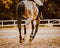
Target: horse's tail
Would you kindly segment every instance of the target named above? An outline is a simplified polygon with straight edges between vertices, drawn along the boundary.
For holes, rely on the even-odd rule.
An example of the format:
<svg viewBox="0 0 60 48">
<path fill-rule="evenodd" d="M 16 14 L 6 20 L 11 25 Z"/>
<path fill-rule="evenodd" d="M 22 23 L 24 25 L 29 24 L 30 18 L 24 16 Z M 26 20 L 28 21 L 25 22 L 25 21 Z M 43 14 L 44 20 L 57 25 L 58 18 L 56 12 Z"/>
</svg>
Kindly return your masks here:
<svg viewBox="0 0 60 48">
<path fill-rule="evenodd" d="M 16 7 L 16 16 L 18 17 L 22 15 L 23 13 L 24 15 L 25 6 L 23 2 L 22 1 L 18 3 Z"/>
</svg>

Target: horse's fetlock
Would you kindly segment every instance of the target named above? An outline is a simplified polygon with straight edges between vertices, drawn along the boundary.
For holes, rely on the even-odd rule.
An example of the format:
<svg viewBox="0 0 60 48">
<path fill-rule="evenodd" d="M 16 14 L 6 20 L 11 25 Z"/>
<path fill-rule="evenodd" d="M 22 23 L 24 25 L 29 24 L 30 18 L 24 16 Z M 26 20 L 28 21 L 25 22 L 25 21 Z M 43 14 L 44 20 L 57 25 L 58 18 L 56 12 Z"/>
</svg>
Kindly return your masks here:
<svg viewBox="0 0 60 48">
<path fill-rule="evenodd" d="M 34 36 L 31 34 L 30 37 L 31 38 Z"/>
<path fill-rule="evenodd" d="M 18 42 L 22 43 L 24 41 L 21 40 Z"/>
<path fill-rule="evenodd" d="M 22 41 L 23 43 L 25 40 L 25 38 L 23 38 Z"/>
</svg>

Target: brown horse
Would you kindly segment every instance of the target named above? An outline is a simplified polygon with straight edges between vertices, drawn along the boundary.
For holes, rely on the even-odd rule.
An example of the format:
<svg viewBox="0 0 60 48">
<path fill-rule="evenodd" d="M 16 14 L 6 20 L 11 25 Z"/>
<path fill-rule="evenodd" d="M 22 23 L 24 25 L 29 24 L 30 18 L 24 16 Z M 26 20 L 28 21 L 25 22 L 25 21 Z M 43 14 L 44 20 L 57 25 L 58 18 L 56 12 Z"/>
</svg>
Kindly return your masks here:
<svg viewBox="0 0 60 48">
<path fill-rule="evenodd" d="M 40 21 L 38 15 L 38 9 L 35 3 L 31 1 L 22 1 L 18 3 L 16 11 L 17 11 L 17 15 L 18 25 L 19 33 L 20 43 L 22 43 L 25 39 L 26 38 L 22 38 L 21 32 L 21 28 L 22 18 L 24 17 L 26 20 L 26 22 L 24 26 L 24 36 L 26 36 L 26 25 L 30 24 L 31 22 L 32 26 L 32 30 L 29 41 L 32 41 L 34 38 L 38 30 L 38 28 Z M 36 22 L 34 35 L 33 33 L 34 29 L 34 24 L 33 23 L 34 19 Z"/>
</svg>

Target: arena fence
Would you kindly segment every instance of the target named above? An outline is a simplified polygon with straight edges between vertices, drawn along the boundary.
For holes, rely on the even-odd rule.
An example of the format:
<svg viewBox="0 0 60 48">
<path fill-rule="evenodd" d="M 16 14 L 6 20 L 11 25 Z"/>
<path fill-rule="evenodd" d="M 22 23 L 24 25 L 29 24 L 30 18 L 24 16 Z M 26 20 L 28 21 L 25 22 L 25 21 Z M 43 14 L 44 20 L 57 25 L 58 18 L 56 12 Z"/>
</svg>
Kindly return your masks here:
<svg viewBox="0 0 60 48">
<path fill-rule="evenodd" d="M 44 20 L 40 20 L 40 26 L 50 26 L 59 25 L 60 27 L 60 19 L 42 19 Z M 9 26 L 17 26 L 17 20 L 0 20 L 0 27 Z M 22 24 L 20 25 L 24 25 L 26 20 L 22 20 Z"/>
</svg>

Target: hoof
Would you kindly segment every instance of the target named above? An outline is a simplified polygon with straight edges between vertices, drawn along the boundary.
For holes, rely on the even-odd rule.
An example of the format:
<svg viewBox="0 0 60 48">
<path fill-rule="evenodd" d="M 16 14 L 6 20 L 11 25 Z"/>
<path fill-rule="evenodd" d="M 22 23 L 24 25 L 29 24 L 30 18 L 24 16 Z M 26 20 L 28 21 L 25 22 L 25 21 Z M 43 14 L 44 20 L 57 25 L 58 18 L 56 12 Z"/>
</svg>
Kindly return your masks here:
<svg viewBox="0 0 60 48">
<path fill-rule="evenodd" d="M 23 43 L 26 39 L 26 36 L 25 34 L 23 39 L 22 37 L 22 39 Z"/>
<path fill-rule="evenodd" d="M 25 40 L 25 38 L 23 38 L 22 41 L 23 43 Z"/>
<path fill-rule="evenodd" d="M 31 43 L 33 39 L 31 37 L 29 40 L 29 43 Z"/>
<path fill-rule="evenodd" d="M 23 41 L 21 40 L 18 42 L 23 43 Z"/>
<path fill-rule="evenodd" d="M 31 38 L 34 36 L 31 34 L 30 37 Z"/>
</svg>

